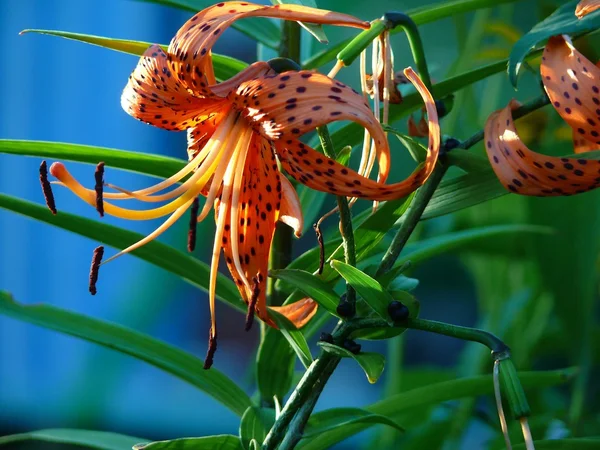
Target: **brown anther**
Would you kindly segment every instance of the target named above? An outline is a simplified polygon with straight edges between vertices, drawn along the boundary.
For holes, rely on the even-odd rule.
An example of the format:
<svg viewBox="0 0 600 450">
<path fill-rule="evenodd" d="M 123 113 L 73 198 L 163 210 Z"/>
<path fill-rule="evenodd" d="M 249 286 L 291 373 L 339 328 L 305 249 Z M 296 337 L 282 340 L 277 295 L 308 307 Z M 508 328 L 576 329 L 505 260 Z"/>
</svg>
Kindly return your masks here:
<svg viewBox="0 0 600 450">
<path fill-rule="evenodd" d="M 405 77 L 402 71 L 399 71 L 394 74 L 390 91 L 390 104 L 400 104 L 403 100 L 401 92 L 398 90 L 397 86 L 401 84 L 408 84 L 409 80 Z M 367 74 L 366 79 L 367 93 L 373 98 L 373 74 Z M 378 77 L 379 97 L 382 102 L 384 99 L 383 95 L 384 89 L 384 76 L 383 71 Z"/>
<path fill-rule="evenodd" d="M 54 216 L 57 214 L 57 211 L 54 198 L 53 193 L 50 182 L 48 180 L 48 173 L 46 161 L 45 160 L 40 164 L 39 173 L 39 177 L 45 201 L 47 206 Z"/>
<path fill-rule="evenodd" d="M 189 252 L 194 252 L 196 244 L 197 228 L 197 218 L 199 210 L 199 199 L 196 197 L 193 202 L 190 209 L 190 217 L 188 235 L 187 248 Z"/>
<path fill-rule="evenodd" d="M 318 275 L 322 275 L 325 261 L 325 249 L 324 245 L 323 236 L 318 223 L 312 224 L 316 234 L 319 247 L 319 262 Z"/>
<path fill-rule="evenodd" d="M 251 298 L 248 304 L 247 315 L 246 313 L 245 331 L 249 331 L 253 325 L 254 317 L 256 306 L 257 301 L 260 294 L 259 282 L 257 277 L 253 277 L 252 282 L 253 280 L 253 289 Z"/>
<path fill-rule="evenodd" d="M 103 161 L 97 164 L 95 172 L 95 181 L 96 203 L 96 209 L 101 217 L 105 216 L 104 215 L 103 193 L 104 181 L 104 167 L 105 165 Z"/>
<path fill-rule="evenodd" d="M 429 137 L 429 128 L 427 120 L 425 118 L 423 110 L 421 113 L 421 117 L 418 123 L 414 120 L 412 115 L 409 117 L 407 125 L 408 125 L 408 135 L 414 137 Z"/>
<path fill-rule="evenodd" d="M 209 342 L 206 356 L 204 361 L 204 365 L 203 367 L 205 370 L 210 369 L 213 363 L 214 356 L 216 352 L 217 348 L 217 337 L 216 330 L 209 330 Z"/>
<path fill-rule="evenodd" d="M 99 246 L 94 249 L 90 271 L 89 278 L 89 292 L 94 296 L 97 292 L 96 285 L 98 278 L 99 273 L 99 269 L 101 264 L 104 253 L 104 246 Z"/>
</svg>

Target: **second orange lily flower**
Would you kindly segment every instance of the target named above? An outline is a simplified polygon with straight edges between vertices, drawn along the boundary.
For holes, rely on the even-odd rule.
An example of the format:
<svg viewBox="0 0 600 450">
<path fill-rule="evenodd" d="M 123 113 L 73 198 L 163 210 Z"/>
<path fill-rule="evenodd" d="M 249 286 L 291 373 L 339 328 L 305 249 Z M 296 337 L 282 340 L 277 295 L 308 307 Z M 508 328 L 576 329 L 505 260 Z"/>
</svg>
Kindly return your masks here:
<svg viewBox="0 0 600 450">
<path fill-rule="evenodd" d="M 211 314 L 211 341 L 217 337 L 214 310 L 217 273 L 220 254 L 223 249 L 228 267 L 251 314 L 274 326 L 268 312 L 265 292 L 268 259 L 276 223 L 281 221 L 293 227 L 298 236 L 302 228 L 302 213 L 298 197 L 292 185 L 280 171 L 277 162 L 296 180 L 312 188 L 333 194 L 377 200 L 387 200 L 405 196 L 424 182 L 435 165 L 440 143 L 440 135 L 434 101 L 415 73 L 408 68 L 405 74 L 421 94 L 427 107 L 430 129 L 429 156 L 425 164 L 402 182 L 389 185 L 384 184 L 390 169 L 390 154 L 386 136 L 363 96 L 344 84 L 319 73 L 308 71 L 274 72 L 266 62 L 255 63 L 230 80 L 217 84 L 212 68 L 211 49 L 215 41 L 234 20 L 252 16 L 276 17 L 289 20 L 367 28 L 369 24 L 348 15 L 293 5 L 265 6 L 239 2 L 224 2 L 201 11 L 184 24 L 172 41 L 166 54 L 159 46 L 151 46 L 141 58 L 122 95 L 122 106 L 133 117 L 158 127 L 170 130 L 187 130 L 189 163 L 172 177 L 148 188 L 131 192 L 121 188 L 116 192 L 103 194 L 107 200 L 136 199 L 145 202 L 171 201 L 163 206 L 142 211 L 121 208 L 105 200 L 104 211 L 110 215 L 135 220 L 170 216 L 157 230 L 116 256 L 133 250 L 156 238 L 188 210 L 199 194 L 206 195 L 206 201 L 198 217 L 199 222 L 206 217 L 214 204 L 217 225 L 212 256 L 209 290 Z M 375 141 L 380 171 L 378 181 L 370 180 L 316 151 L 300 141 L 299 137 L 319 126 L 338 120 L 354 121 L 366 128 Z M 316 304 L 309 298 L 291 305 L 275 308 L 299 327 L 306 323 L 316 311 Z M 59 162 L 51 166 L 51 173 L 90 205 L 96 205 L 95 192 L 80 185 Z M 166 193 L 158 193 L 179 183 L 183 183 Z"/>
</svg>

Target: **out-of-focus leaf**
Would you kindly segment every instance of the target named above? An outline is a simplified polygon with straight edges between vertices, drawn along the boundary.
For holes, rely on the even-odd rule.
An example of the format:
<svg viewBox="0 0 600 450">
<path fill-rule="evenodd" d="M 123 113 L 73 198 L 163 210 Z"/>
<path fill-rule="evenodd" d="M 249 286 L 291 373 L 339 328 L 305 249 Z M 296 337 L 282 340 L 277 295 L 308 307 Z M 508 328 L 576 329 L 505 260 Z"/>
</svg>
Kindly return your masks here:
<svg viewBox="0 0 600 450">
<path fill-rule="evenodd" d="M 555 35 L 567 34 L 574 36 L 580 36 L 600 28 L 600 11 L 593 12 L 580 19 L 575 14 L 575 9 L 580 0 L 572 0 L 562 5 L 551 15 L 543 21 L 537 24 L 514 45 L 510 54 L 508 64 L 508 72 L 509 78 L 513 86 L 517 87 L 518 76 L 522 63 L 527 54 L 539 43 Z"/>
<path fill-rule="evenodd" d="M 466 378 L 433 384 L 418 388 L 412 389 L 385 399 L 365 408 L 368 411 L 385 416 L 392 420 L 396 420 L 400 416 L 410 410 L 425 405 L 435 405 L 447 401 L 476 396 L 493 394 L 493 385 L 491 375 Z M 519 379 L 526 390 L 542 388 L 562 384 L 572 379 L 576 371 L 572 369 L 541 372 L 519 372 Z M 304 450 L 324 450 L 330 448 L 335 444 L 367 428 L 366 424 L 354 424 L 348 426 L 323 433 L 317 439 L 303 440 L 297 448 Z"/>
<path fill-rule="evenodd" d="M 252 447 L 258 448 L 255 444 L 251 446 L 251 442 L 254 441 L 260 446 L 266 436 L 268 431 L 275 421 L 275 410 L 268 408 L 259 408 L 251 405 L 245 412 L 240 423 L 239 432 L 241 444 L 245 450 L 252 450 Z"/>
<path fill-rule="evenodd" d="M 271 309 L 270 308 L 269 313 L 277 325 L 280 331 L 299 358 L 303 365 L 307 368 L 312 364 L 313 360 L 311 353 L 304 335 L 283 315 Z"/>
<path fill-rule="evenodd" d="M 295 360 L 294 352 L 286 340 L 278 330 L 272 328 L 268 328 L 258 350 L 256 365 L 256 373 L 258 389 L 262 401 L 272 406 L 275 396 L 281 404 L 285 396 L 290 389 L 293 381 Z"/>
<path fill-rule="evenodd" d="M 328 284 L 318 277 L 306 271 L 290 269 L 285 269 L 281 270 L 275 270 L 269 271 L 269 275 L 275 278 L 285 281 L 301 291 L 307 296 L 313 299 L 333 315 L 337 315 L 336 309 L 339 302 L 339 297 Z"/>
<path fill-rule="evenodd" d="M 138 444 L 133 447 L 133 450 L 214 450 L 244 450 L 239 437 L 231 435 L 216 435 L 216 436 L 181 438 L 172 440 L 152 442 L 147 444 Z"/>
<path fill-rule="evenodd" d="M 252 39 L 260 42 L 272 48 L 277 49 L 281 38 L 280 29 L 270 20 L 263 18 L 253 17 L 235 21 L 232 25 L 232 27 L 245 34 Z M 204 0 L 200 1 L 196 0 L 137 0 L 141 1 L 160 4 L 177 8 L 196 13 L 205 8 L 213 5 L 214 1 Z"/>
<path fill-rule="evenodd" d="M 132 448 L 135 444 L 148 440 L 140 438 L 109 432 L 77 429 L 58 429 L 46 429 L 25 433 L 4 436 L 0 437 L 0 445 L 3 445 L 25 441 L 41 441 L 82 446 L 102 450 L 120 450 Z"/>
<path fill-rule="evenodd" d="M 363 299 L 373 310 L 378 315 L 392 326 L 393 322 L 388 312 L 388 306 L 394 299 L 381 285 L 380 283 L 358 269 L 340 261 L 333 260 L 331 263 L 332 267 L 350 284 Z"/>
<path fill-rule="evenodd" d="M 360 408 L 336 408 L 319 412 L 312 415 L 309 420 L 302 436 L 306 439 L 313 438 L 327 431 L 335 430 L 337 428 L 342 428 L 354 424 L 365 424 L 372 425 L 381 424 L 386 425 L 400 432 L 404 432 L 404 429 L 395 422 L 384 416 L 375 414 Z"/>
<path fill-rule="evenodd" d="M 45 207 L 0 193 L 0 207 L 50 224 L 106 244 L 119 249 L 123 249 L 142 239 L 143 235 L 82 217 L 59 211 L 58 215 L 54 215 Z M 172 273 L 207 292 L 210 269 L 208 265 L 186 254 L 155 240 L 136 250 L 131 254 Z M 216 294 L 218 298 L 239 311 L 245 312 L 246 308 L 240 299 L 239 292 L 233 282 L 222 274 L 218 274 Z"/>
<path fill-rule="evenodd" d="M 303 28 L 316 38 L 319 42 L 323 44 L 327 44 L 328 40 L 326 35 L 323 29 L 322 25 L 300 22 L 298 22 Z M 316 0 L 270 0 L 274 4 L 293 4 L 315 8 L 317 8 Z"/>
<path fill-rule="evenodd" d="M 250 398 L 234 382 L 216 369 L 204 370 L 202 361 L 190 354 L 170 345 L 133 330 L 114 324 L 46 305 L 25 306 L 14 301 L 9 294 L 0 291 L 0 314 L 93 342 L 136 358 L 151 364 L 186 381 L 211 396 L 235 413 L 241 415 L 250 404 Z"/>
<path fill-rule="evenodd" d="M 26 29 L 21 32 L 21 34 L 30 33 L 36 33 L 61 37 L 98 46 L 117 51 L 134 55 L 140 56 L 153 44 L 148 42 L 111 38 L 91 35 L 54 30 Z M 220 81 L 226 80 L 237 74 L 248 65 L 244 62 L 228 56 L 212 53 L 213 66 L 217 80 Z M 160 45 L 166 51 L 169 45 Z"/>
<path fill-rule="evenodd" d="M 421 25 L 429 23 L 459 14 L 507 3 L 511 3 L 520 0 L 454 0 L 452 1 L 442 1 L 411 10 L 406 12 L 417 25 Z M 335 59 L 340 50 L 350 43 L 351 39 L 335 44 L 334 46 L 314 55 L 303 63 L 304 68 L 317 68 Z M 400 28 L 395 28 L 391 33 L 398 33 L 404 31 Z"/>
<path fill-rule="evenodd" d="M 317 343 L 327 352 L 340 357 L 348 357 L 354 359 L 359 364 L 366 374 L 369 383 L 373 384 L 378 380 L 384 369 L 385 364 L 385 360 L 384 356 L 378 353 L 362 352 L 355 354 L 343 348 L 336 345 L 321 341 Z"/>
<path fill-rule="evenodd" d="M 466 172 L 476 172 L 489 170 L 490 166 L 489 160 L 485 157 L 464 149 L 456 148 L 451 151 L 447 156 L 448 162 L 452 165 L 454 165 L 460 168 Z"/>
<path fill-rule="evenodd" d="M 534 441 L 535 448 L 538 450 L 596 450 L 600 448 L 600 438 L 572 438 L 568 439 L 548 440 Z M 519 444 L 512 447 L 515 450 L 525 450 L 526 448 L 525 444 Z"/>
<path fill-rule="evenodd" d="M 136 152 L 100 147 L 54 142 L 19 140 L 8 140 L 0 139 L 0 153 L 27 156 L 33 156 L 42 158 L 73 161 L 92 164 L 103 162 L 108 166 L 161 178 L 168 178 L 185 166 L 186 161 L 174 158 Z"/>
</svg>

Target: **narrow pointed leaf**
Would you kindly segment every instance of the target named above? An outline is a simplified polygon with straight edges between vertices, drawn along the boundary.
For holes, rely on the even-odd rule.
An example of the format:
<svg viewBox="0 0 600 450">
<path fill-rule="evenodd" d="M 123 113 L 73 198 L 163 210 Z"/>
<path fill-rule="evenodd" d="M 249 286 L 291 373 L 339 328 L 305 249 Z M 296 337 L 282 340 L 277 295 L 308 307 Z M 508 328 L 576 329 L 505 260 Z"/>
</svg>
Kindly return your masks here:
<svg viewBox="0 0 600 450">
<path fill-rule="evenodd" d="M 336 309 L 339 302 L 339 295 L 331 288 L 329 283 L 327 283 L 320 278 L 308 272 L 302 270 L 286 269 L 281 270 L 273 270 L 268 272 L 270 276 L 288 283 L 305 294 L 307 296 L 313 299 L 333 315 L 337 315 Z"/>
<path fill-rule="evenodd" d="M 275 421 L 275 410 L 268 408 L 261 408 L 252 406 L 247 409 L 243 415 L 240 423 L 239 432 L 242 447 L 246 450 L 251 450 L 251 441 L 254 440 L 259 443 L 262 443 L 267 434 L 268 431 L 272 426 Z"/>
<path fill-rule="evenodd" d="M 269 313 L 277 325 L 280 331 L 299 358 L 303 365 L 307 368 L 312 364 L 313 360 L 311 353 L 306 340 L 304 336 L 300 330 L 296 329 L 294 325 L 283 315 L 271 309 L 270 308 Z"/>
<path fill-rule="evenodd" d="M 241 416 L 250 404 L 250 398 L 234 382 L 216 369 L 203 370 L 203 361 L 184 351 L 151 337 L 127 328 L 48 305 L 23 305 L 15 302 L 8 293 L 0 291 L 0 314 L 83 339 L 140 359 L 184 380 L 211 396 L 235 413 Z"/>
<path fill-rule="evenodd" d="M 393 322 L 388 312 L 388 306 L 394 299 L 381 285 L 378 281 L 372 278 L 354 267 L 340 261 L 332 260 L 331 265 L 356 291 L 373 310 L 378 315 L 392 326 Z"/>
<path fill-rule="evenodd" d="M 53 215 L 46 207 L 12 197 L 4 194 L 0 194 L 0 207 L 64 229 L 81 235 L 119 249 L 123 249 L 143 238 L 143 235 L 113 226 L 60 211 L 57 215 Z M 193 257 L 155 240 L 135 251 L 131 254 L 181 277 L 181 278 L 207 292 L 210 269 L 209 266 Z M 236 286 L 231 280 L 219 273 L 217 284 L 217 297 L 239 311 L 245 312 L 246 308 L 241 300 Z"/>
<path fill-rule="evenodd" d="M 551 15 L 543 21 L 539 23 L 526 34 L 513 46 L 508 63 L 508 74 L 512 85 L 516 88 L 518 79 L 518 75 L 524 59 L 531 50 L 540 43 L 555 35 L 567 34 L 573 36 L 579 36 L 591 32 L 600 28 L 600 11 L 593 12 L 580 19 L 575 14 L 575 9 L 580 0 L 572 0 L 562 5 Z"/>
<path fill-rule="evenodd" d="M 355 354 L 343 348 L 336 345 L 321 341 L 317 343 L 327 352 L 340 357 L 348 357 L 354 359 L 359 364 L 366 374 L 369 383 L 374 384 L 379 378 L 384 370 L 385 362 L 384 356 L 378 353 L 362 352 Z"/>
<path fill-rule="evenodd" d="M 264 18 L 247 18 L 233 23 L 232 27 L 245 34 L 252 39 L 260 42 L 274 49 L 277 49 L 281 38 L 280 30 L 274 22 Z M 137 0 L 146 2 L 155 3 L 180 9 L 196 13 L 205 8 L 213 5 L 214 1 L 176 0 Z"/>
<path fill-rule="evenodd" d="M 274 396 L 281 403 L 293 384 L 294 368 L 296 362 L 293 350 L 281 333 L 277 330 L 273 328 L 268 328 L 258 350 L 256 365 L 257 386 L 262 401 L 270 405 L 274 403 Z"/>
<path fill-rule="evenodd" d="M 409 390 L 382 400 L 364 409 L 376 414 L 380 414 L 394 421 L 400 420 L 404 414 L 419 407 L 440 404 L 447 401 L 473 397 L 481 395 L 493 395 L 492 375 L 484 375 L 454 380 L 437 383 Z M 576 372 L 575 368 L 562 370 L 533 372 L 519 372 L 519 378 L 526 391 L 564 384 L 573 378 Z M 354 424 L 340 428 L 320 434 L 318 438 L 302 440 L 296 448 L 304 450 L 323 450 L 328 449 L 351 436 L 368 428 L 369 424 Z"/>
<path fill-rule="evenodd" d="M 337 408 L 325 410 L 312 415 L 308 422 L 305 430 L 303 434 L 303 438 L 312 438 L 327 431 L 335 430 L 337 428 L 342 428 L 354 424 L 366 424 L 371 425 L 380 424 L 389 426 L 399 432 L 404 432 L 404 429 L 395 422 L 384 416 L 372 413 L 363 409 L 357 408 Z"/>
<path fill-rule="evenodd" d="M 136 444 L 147 439 L 140 438 L 108 432 L 77 429 L 57 429 L 46 429 L 25 433 L 3 436 L 0 437 L 0 446 L 25 441 L 41 441 L 64 444 L 68 444 L 101 450 L 120 450 L 132 448 Z"/>
<path fill-rule="evenodd" d="M 90 44 L 121 52 L 130 54 L 140 56 L 153 44 L 148 42 L 111 38 L 85 34 L 54 30 L 30 29 L 25 29 L 20 34 L 31 33 L 35 33 L 62 37 L 68 39 Z M 212 56 L 215 75 L 218 81 L 226 80 L 237 74 L 248 65 L 244 62 L 228 56 L 213 53 Z M 168 45 L 161 45 L 163 50 L 167 50 Z"/>
<path fill-rule="evenodd" d="M 201 437 L 183 438 L 171 440 L 153 442 L 146 444 L 138 444 L 133 447 L 133 450 L 221 450 L 244 450 L 238 436 L 228 435 L 217 435 L 215 436 Z"/>
</svg>

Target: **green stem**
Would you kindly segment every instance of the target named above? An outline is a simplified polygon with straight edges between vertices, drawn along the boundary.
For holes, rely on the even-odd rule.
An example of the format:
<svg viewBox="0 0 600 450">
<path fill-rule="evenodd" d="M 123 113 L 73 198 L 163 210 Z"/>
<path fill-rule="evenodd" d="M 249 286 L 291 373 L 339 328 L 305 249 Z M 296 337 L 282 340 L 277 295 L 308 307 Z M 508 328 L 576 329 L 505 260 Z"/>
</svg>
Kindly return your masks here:
<svg viewBox="0 0 600 450">
<path fill-rule="evenodd" d="M 427 181 L 417 192 L 407 212 L 400 228 L 394 237 L 379 266 L 376 273 L 376 277 L 383 275 L 391 269 L 411 235 L 415 228 L 418 224 L 425 209 L 447 170 L 448 166 L 442 163 L 438 163 Z"/>
<path fill-rule="evenodd" d="M 289 21 L 282 21 L 282 37 L 280 42 L 279 53 L 280 57 L 289 58 L 298 64 L 300 60 L 300 53 L 301 31 L 300 26 L 297 22 Z"/>
<path fill-rule="evenodd" d="M 481 343 L 490 349 L 493 355 L 509 352 L 508 346 L 501 340 L 493 334 L 483 330 L 455 325 L 434 321 L 422 319 L 407 319 L 397 323 L 394 327 L 402 328 L 415 329 L 425 331 L 469 341 Z M 389 326 L 385 320 L 378 318 L 357 319 L 350 324 L 353 330 L 369 328 L 384 328 Z"/>
<path fill-rule="evenodd" d="M 340 225 L 345 257 L 345 262 L 350 265 L 356 266 L 356 256 L 354 236 L 352 225 L 352 217 L 346 196 L 336 196 L 340 217 Z M 323 153 L 328 157 L 335 160 L 337 156 L 331 137 L 326 126 L 316 128 L 323 149 Z M 356 294 L 353 288 L 347 282 L 346 287 L 346 301 L 350 306 L 350 310 L 354 311 L 356 299 Z"/>
</svg>

